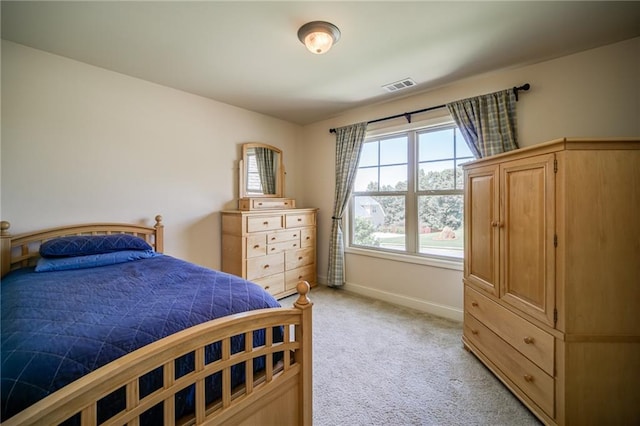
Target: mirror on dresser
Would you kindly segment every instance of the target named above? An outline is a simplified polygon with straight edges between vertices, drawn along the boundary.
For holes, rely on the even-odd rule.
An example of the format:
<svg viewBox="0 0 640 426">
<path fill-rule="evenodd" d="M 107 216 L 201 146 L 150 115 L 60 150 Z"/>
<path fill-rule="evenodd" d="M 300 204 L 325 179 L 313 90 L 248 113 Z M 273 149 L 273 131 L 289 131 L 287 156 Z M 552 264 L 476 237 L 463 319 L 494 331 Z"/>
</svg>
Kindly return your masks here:
<svg viewBox="0 0 640 426">
<path fill-rule="evenodd" d="M 267 144 L 254 142 L 242 144 L 242 157 L 239 163 L 239 201 L 238 206 L 240 210 L 249 210 L 271 208 L 295 208 L 295 202 L 291 199 L 284 198 L 284 171 L 283 152 L 278 148 Z"/>
</svg>

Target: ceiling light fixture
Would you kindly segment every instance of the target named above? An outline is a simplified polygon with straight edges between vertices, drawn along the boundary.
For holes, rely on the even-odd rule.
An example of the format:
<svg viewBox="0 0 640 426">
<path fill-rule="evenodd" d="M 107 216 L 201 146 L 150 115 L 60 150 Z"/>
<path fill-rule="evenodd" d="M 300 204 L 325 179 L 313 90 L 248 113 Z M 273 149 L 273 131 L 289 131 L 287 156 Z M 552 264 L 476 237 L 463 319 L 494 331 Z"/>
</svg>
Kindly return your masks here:
<svg viewBox="0 0 640 426">
<path fill-rule="evenodd" d="M 298 31 L 298 37 L 302 43 L 306 46 L 309 51 L 315 54 L 322 54 L 327 52 L 331 48 L 333 44 L 337 43 L 341 34 L 339 29 L 334 25 L 328 22 L 322 21 L 313 21 L 302 26 Z"/>
</svg>

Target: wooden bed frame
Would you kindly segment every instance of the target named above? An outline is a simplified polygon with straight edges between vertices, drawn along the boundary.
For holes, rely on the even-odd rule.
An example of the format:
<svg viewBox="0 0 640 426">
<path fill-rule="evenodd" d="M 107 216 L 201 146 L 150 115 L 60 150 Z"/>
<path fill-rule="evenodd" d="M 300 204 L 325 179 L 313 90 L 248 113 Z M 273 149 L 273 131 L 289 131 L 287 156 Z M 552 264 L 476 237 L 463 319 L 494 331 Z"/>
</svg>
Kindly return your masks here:
<svg viewBox="0 0 640 426">
<path fill-rule="evenodd" d="M 293 308 L 262 309 L 228 316 L 192 327 L 143 347 L 100 368 L 57 391 L 7 420 L 3 425 L 58 424 L 75 415 L 81 416 L 81 425 L 96 425 L 98 401 L 118 390 L 126 393 L 126 409 L 110 418 L 104 425 L 128 424 L 139 425 L 139 415 L 160 403 L 163 404 L 164 425 L 175 424 L 175 395 L 186 387 L 195 386 L 195 414 L 186 419 L 180 419 L 178 424 L 281 425 L 312 425 L 312 305 L 307 296 L 309 284 L 301 280 L 297 288 L 299 296 Z M 103 223 L 65 226 L 14 236 L 9 235 L 9 222 L 0 222 L 2 276 L 14 269 L 32 264 L 37 260 L 39 246 L 44 241 L 61 236 L 124 233 L 136 235 L 146 240 L 158 252 L 163 252 L 163 225 L 161 216 L 156 216 L 156 224 L 151 227 L 127 224 Z M 141 399 L 139 392 L 139 379 L 148 373 L 157 369 L 163 370 L 163 386 Z M 204 379 L 218 372 L 222 373 L 222 398 L 206 407 Z M 195 370 L 175 380 L 175 360 L 192 352 L 195 358 Z M 246 383 L 238 389 L 231 389 L 231 366 L 245 363 Z M 205 365 L 205 346 L 215 342 L 222 342 L 222 359 Z M 231 337 L 245 334 L 245 351 L 231 355 L 230 350 Z M 266 341 L 264 346 L 252 348 L 252 332 L 260 329 L 266 329 Z M 258 376 L 253 374 L 253 358 L 266 356 L 266 370 Z M 273 342 L 272 329 L 281 325 L 284 330 L 284 342 Z M 283 353 L 282 361 L 273 366 L 274 354 Z"/>
</svg>

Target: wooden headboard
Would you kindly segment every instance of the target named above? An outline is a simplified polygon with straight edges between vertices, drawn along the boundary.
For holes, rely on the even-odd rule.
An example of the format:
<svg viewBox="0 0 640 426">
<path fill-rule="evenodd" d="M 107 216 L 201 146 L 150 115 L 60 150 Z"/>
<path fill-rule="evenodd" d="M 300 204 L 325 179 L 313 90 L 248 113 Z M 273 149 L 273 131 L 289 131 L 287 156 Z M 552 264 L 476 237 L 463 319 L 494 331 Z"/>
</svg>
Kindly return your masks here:
<svg viewBox="0 0 640 426">
<path fill-rule="evenodd" d="M 40 246 L 43 242 L 58 237 L 76 235 L 103 235 L 123 233 L 133 235 L 142 238 L 153 247 L 156 252 L 163 253 L 163 231 L 162 216 L 158 214 L 155 218 L 156 224 L 151 227 L 132 224 L 110 223 L 98 223 L 62 226 L 13 236 L 9 233 L 10 223 L 6 221 L 0 222 L 0 228 L 1 248 L 0 252 L 1 270 L 1 277 L 13 269 L 33 265 L 38 259 Z"/>
</svg>

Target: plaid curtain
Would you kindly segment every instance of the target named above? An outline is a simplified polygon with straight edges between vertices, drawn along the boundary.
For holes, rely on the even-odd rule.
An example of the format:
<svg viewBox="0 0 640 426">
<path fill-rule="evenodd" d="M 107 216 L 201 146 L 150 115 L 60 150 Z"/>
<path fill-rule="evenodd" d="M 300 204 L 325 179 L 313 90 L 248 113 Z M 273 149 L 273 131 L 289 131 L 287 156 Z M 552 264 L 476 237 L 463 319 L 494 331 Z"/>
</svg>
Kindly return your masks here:
<svg viewBox="0 0 640 426">
<path fill-rule="evenodd" d="M 256 158 L 263 194 L 276 194 L 276 175 L 275 152 L 268 148 L 255 147 Z"/>
<path fill-rule="evenodd" d="M 447 104 L 448 109 L 471 150 L 477 159 L 509 151 L 518 148 L 516 122 L 516 96 L 514 91 L 509 89 L 477 97 L 460 100 Z"/>
<path fill-rule="evenodd" d="M 336 129 L 336 157 L 335 162 L 336 178 L 335 195 L 330 242 L 327 284 L 331 287 L 338 287 L 344 285 L 344 246 L 342 229 L 342 216 L 345 210 L 352 191 L 357 171 L 362 145 L 366 135 L 367 122 L 355 124 Z"/>
</svg>

